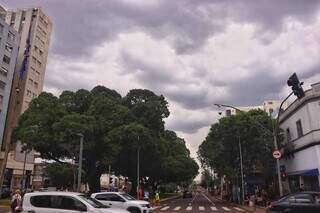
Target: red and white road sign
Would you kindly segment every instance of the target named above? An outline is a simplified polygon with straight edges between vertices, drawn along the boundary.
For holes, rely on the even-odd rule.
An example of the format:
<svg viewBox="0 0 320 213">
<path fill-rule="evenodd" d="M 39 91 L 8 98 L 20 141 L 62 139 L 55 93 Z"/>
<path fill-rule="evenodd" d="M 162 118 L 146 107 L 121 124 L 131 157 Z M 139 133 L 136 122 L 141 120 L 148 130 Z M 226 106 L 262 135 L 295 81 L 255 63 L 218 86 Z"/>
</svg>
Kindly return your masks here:
<svg viewBox="0 0 320 213">
<path fill-rule="evenodd" d="M 273 153 L 273 157 L 276 159 L 280 159 L 281 157 L 281 152 L 279 150 L 275 150 Z"/>
</svg>

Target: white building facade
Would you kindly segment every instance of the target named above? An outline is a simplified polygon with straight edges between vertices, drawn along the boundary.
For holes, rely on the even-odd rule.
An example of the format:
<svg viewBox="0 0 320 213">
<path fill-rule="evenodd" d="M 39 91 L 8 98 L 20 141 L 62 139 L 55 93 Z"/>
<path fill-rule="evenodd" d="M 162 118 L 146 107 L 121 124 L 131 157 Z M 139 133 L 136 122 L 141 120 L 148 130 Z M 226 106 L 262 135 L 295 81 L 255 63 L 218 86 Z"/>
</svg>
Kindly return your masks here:
<svg viewBox="0 0 320 213">
<path fill-rule="evenodd" d="M 319 83 L 313 84 L 311 89 L 306 91 L 305 97 L 296 100 L 280 115 L 279 122 L 280 127 L 283 131 L 284 135 L 284 140 L 281 151 L 283 154 L 280 164 L 285 170 L 288 176 L 287 180 L 283 182 L 285 192 L 293 192 L 301 189 L 308 190 L 319 191 L 319 187 L 320 179 L 319 175 L 320 165 L 320 81 Z"/>
</svg>

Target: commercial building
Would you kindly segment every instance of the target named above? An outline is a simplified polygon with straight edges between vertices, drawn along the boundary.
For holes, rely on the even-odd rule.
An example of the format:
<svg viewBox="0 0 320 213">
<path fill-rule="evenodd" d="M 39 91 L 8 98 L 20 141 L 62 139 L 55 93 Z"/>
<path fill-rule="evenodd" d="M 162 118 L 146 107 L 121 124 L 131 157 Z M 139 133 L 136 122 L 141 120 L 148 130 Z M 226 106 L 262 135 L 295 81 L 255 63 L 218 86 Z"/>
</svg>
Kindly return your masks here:
<svg viewBox="0 0 320 213">
<path fill-rule="evenodd" d="M 28 107 L 33 98 L 37 97 L 42 92 L 48 53 L 51 32 L 52 30 L 52 23 L 40 8 L 30 8 L 28 9 L 19 9 L 15 11 L 6 11 L 5 16 L 5 21 L 17 31 L 20 35 L 20 41 L 18 55 L 13 78 L 13 89 L 10 97 L 9 108 L 6 125 L 4 139 L 4 145 L 3 149 L 5 150 L 2 162 L 0 166 L 0 171 L 4 171 L 4 165 L 6 162 L 5 177 L 4 184 L 9 185 L 13 188 L 21 187 L 22 179 L 26 179 L 26 185 L 31 184 L 31 177 L 34 167 L 34 152 L 25 153 L 21 153 L 22 147 L 21 143 L 12 144 L 11 140 L 12 130 L 17 123 L 20 116 Z"/>
<path fill-rule="evenodd" d="M 280 115 L 279 124 L 284 134 L 284 140 L 282 143 L 282 150 L 283 156 L 280 162 L 282 168 L 289 177 L 283 183 L 285 192 L 293 192 L 300 189 L 309 190 L 319 190 L 320 176 L 319 178 L 320 160 L 320 82 L 315 84 L 311 85 L 311 89 L 307 90 L 304 97 L 296 100 Z"/>
<path fill-rule="evenodd" d="M 254 109 L 258 109 L 262 110 L 266 112 L 274 117 L 277 115 L 281 102 L 282 101 L 276 100 L 266 100 L 261 104 L 263 105 L 251 106 L 245 106 L 235 107 L 242 111 L 247 112 Z M 235 115 L 237 112 L 237 110 L 230 108 L 227 107 L 223 113 L 223 116 L 228 116 Z M 287 106 L 286 102 L 281 109 L 285 109 Z"/>
<path fill-rule="evenodd" d="M 18 32 L 16 31 L 6 23 L 2 16 L 0 16 L 0 146 L 2 145 L 5 126 L 7 115 L 10 95 L 15 66 L 18 50 L 18 46 L 20 39 Z M 3 11 L 3 8 L 0 8 L 0 11 Z"/>
</svg>

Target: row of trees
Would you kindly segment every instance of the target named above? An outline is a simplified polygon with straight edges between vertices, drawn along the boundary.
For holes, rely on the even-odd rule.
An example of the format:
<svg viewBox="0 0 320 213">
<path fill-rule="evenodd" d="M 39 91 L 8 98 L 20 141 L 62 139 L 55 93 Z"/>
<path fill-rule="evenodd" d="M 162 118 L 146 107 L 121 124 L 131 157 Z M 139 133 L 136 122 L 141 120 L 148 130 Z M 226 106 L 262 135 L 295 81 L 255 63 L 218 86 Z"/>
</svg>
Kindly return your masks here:
<svg viewBox="0 0 320 213">
<path fill-rule="evenodd" d="M 159 96 L 148 90 L 137 89 L 131 90 L 124 98 L 115 91 L 102 86 L 97 86 L 90 91 L 82 89 L 75 92 L 65 90 L 58 98 L 52 94 L 44 92 L 31 102 L 29 107 L 20 118 L 18 126 L 14 131 L 14 141 L 20 140 L 28 150 L 35 150 L 40 153 L 42 158 L 65 164 L 66 159 L 77 160 L 79 149 L 79 133 L 84 135 L 83 165 L 86 179 L 92 192 L 100 190 L 100 176 L 107 171 L 109 164 L 117 174 L 127 176 L 134 181 L 136 176 L 136 153 L 139 148 L 140 154 L 141 177 L 148 176 L 150 182 L 154 185 L 164 182 L 180 182 L 192 180 L 198 174 L 198 165 L 191 157 L 183 139 L 179 138 L 174 131 L 165 130 L 164 119 L 169 116 L 168 103 L 162 95 Z"/>
<path fill-rule="evenodd" d="M 221 118 L 217 123 L 213 124 L 206 138 L 199 147 L 198 153 L 198 157 L 204 169 L 213 169 L 218 176 L 219 177 L 224 176 L 227 181 L 235 184 L 240 183 L 240 166 L 239 143 L 240 142 L 242 148 L 243 164 L 243 168 L 245 176 L 260 174 L 267 181 L 272 180 L 275 173 L 275 162 L 271 155 L 274 148 L 272 135 L 261 127 L 261 125 L 272 132 L 273 123 L 274 121 L 263 110 L 250 110 L 252 111 L 238 113 L 235 115 Z"/>
</svg>

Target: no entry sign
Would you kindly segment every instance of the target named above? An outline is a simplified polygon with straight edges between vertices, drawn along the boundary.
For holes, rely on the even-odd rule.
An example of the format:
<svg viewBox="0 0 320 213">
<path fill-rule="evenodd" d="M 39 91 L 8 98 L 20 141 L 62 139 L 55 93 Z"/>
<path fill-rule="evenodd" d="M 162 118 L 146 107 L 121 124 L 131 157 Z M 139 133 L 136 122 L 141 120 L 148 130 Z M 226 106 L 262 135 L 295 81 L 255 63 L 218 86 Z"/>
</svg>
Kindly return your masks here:
<svg viewBox="0 0 320 213">
<path fill-rule="evenodd" d="M 273 157 L 276 159 L 280 159 L 281 158 L 281 154 L 279 150 L 275 150 L 273 153 Z"/>
</svg>

